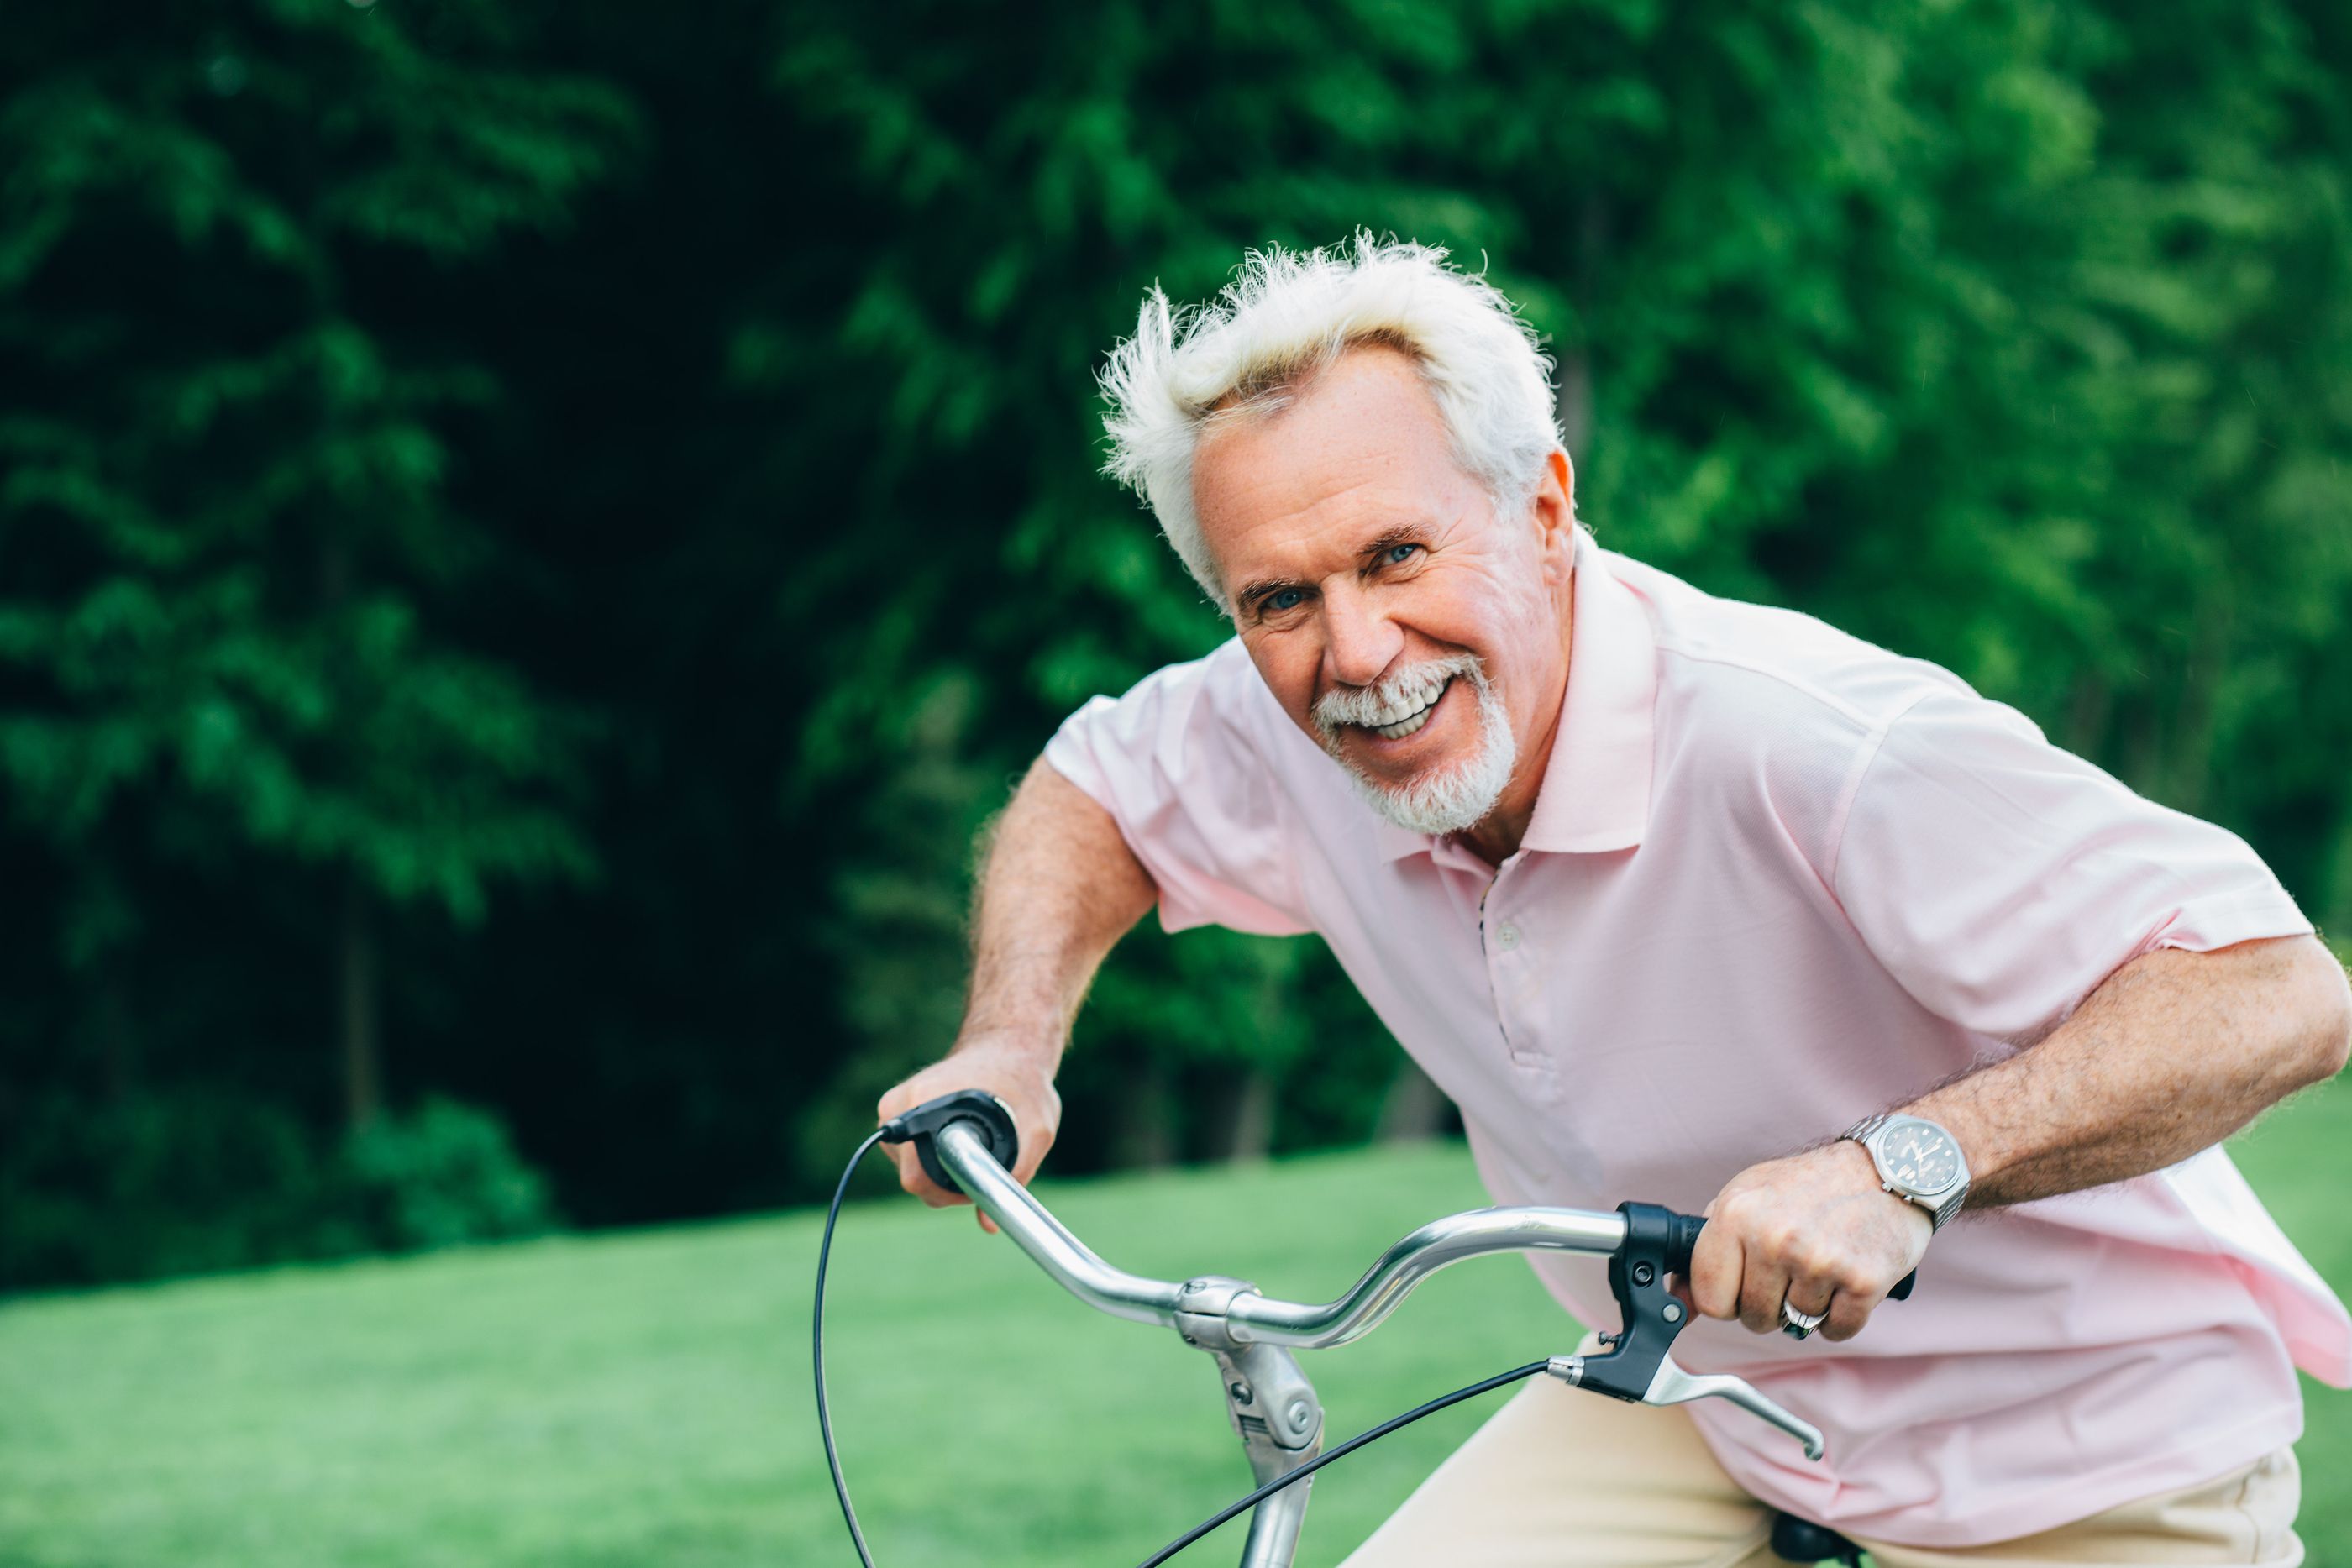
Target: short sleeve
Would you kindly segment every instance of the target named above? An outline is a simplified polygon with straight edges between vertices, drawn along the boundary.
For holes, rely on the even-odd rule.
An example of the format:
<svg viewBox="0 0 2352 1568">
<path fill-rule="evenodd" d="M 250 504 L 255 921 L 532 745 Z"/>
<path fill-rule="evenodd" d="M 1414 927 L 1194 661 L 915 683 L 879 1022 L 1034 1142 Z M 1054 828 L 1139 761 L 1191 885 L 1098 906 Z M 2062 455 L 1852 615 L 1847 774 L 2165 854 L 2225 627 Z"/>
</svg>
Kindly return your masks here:
<svg viewBox="0 0 2352 1568">
<path fill-rule="evenodd" d="M 1963 1027 L 1999 1039 L 2034 1039 L 2054 1027 L 2117 967 L 2158 946 L 2206 951 L 2251 939 L 2303 934 L 2313 928 L 2275 877 L 2242 840 L 2223 829 L 2147 800 L 2089 763 L 2053 745 L 2016 710 L 1970 695 L 1937 694 L 1920 700 L 1887 726 L 1860 769 L 1832 869 L 1831 886 L 1872 953 L 1925 1008 Z"/>
<path fill-rule="evenodd" d="M 1301 898 L 1295 837 L 1286 832 L 1273 775 L 1252 731 L 1257 716 L 1249 711 L 1259 677 L 1237 643 L 1228 643 L 1202 660 L 1161 669 L 1118 698 L 1095 697 L 1066 720 L 1045 749 L 1046 763 L 1108 810 L 1159 889 L 1160 922 L 1171 932 L 1209 924 L 1261 935 L 1298 935 L 1313 929 Z"/>
</svg>

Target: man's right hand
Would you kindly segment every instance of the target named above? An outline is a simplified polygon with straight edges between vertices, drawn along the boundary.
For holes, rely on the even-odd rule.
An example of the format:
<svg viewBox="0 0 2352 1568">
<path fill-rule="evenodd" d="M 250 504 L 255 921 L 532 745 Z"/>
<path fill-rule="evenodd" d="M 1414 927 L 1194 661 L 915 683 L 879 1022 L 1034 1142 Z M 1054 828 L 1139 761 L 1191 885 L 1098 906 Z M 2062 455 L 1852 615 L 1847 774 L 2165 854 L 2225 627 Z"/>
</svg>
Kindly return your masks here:
<svg viewBox="0 0 2352 1568">
<path fill-rule="evenodd" d="M 1055 1140 L 1062 1108 L 1048 1064 L 1058 1058 L 1058 1040 L 1048 1044 L 1024 1036 L 990 1035 L 965 1038 L 946 1058 L 903 1081 L 880 1098 L 877 1120 L 883 1123 L 929 1100 L 961 1090 L 976 1089 L 993 1094 L 1011 1112 L 1018 1137 L 1018 1152 L 1011 1174 L 1026 1186 Z M 942 1189 L 925 1174 L 913 1144 L 884 1145 L 898 1166 L 902 1188 L 933 1207 L 970 1202 L 969 1197 Z M 982 1215 L 979 1222 L 992 1233 L 996 1228 Z"/>
</svg>

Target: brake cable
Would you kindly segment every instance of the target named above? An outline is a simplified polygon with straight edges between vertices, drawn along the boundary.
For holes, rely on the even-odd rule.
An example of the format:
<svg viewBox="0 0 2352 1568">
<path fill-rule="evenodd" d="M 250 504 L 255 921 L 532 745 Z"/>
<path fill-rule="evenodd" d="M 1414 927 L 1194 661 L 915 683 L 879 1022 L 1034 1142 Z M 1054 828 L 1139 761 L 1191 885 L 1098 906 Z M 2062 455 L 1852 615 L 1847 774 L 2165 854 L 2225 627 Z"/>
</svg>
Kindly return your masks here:
<svg viewBox="0 0 2352 1568">
<path fill-rule="evenodd" d="M 813 1321 L 813 1351 L 815 1404 L 828 1468 L 842 1511 L 863 1568 L 875 1568 L 847 1490 L 839 1461 L 829 1413 L 824 1352 L 824 1312 L 830 1245 L 840 1209 L 853 1176 L 864 1157 L 890 1130 L 887 1125 L 868 1136 L 851 1157 L 834 1195 L 824 1224 L 815 1277 Z"/>
<path fill-rule="evenodd" d="M 1138 1568 L 1157 1568 L 1211 1531 L 1295 1482 L 1304 1479 L 1336 1459 L 1428 1415 L 1462 1401 L 1547 1371 L 1551 1364 L 1546 1359 L 1507 1371 L 1432 1400 L 1364 1431 L 1265 1484 L 1201 1522 L 1146 1559 Z"/>
</svg>

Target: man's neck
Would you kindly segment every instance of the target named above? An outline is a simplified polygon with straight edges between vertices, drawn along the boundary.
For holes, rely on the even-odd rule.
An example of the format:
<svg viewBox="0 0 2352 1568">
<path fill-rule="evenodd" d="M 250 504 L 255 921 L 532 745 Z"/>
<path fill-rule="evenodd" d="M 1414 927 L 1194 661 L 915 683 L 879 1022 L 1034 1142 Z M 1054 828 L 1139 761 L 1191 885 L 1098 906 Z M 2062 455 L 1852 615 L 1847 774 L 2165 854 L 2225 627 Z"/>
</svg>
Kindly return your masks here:
<svg viewBox="0 0 2352 1568">
<path fill-rule="evenodd" d="M 1520 739 L 1514 775 L 1491 811 L 1476 824 L 1456 835 L 1454 840 L 1490 865 L 1498 867 L 1518 851 L 1532 820 L 1562 717 L 1572 654 L 1572 612 L 1573 575 L 1561 605 L 1560 658 L 1558 679 L 1538 704 L 1537 722 L 1530 734 Z"/>
</svg>

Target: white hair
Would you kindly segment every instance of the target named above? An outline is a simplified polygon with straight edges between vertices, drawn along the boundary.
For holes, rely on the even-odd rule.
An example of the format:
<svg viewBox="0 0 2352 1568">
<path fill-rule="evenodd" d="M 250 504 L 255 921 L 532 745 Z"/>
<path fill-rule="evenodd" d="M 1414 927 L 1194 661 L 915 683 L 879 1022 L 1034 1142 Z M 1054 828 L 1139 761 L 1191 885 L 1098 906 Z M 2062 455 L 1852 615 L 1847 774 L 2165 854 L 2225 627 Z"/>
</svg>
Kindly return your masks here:
<svg viewBox="0 0 2352 1568">
<path fill-rule="evenodd" d="M 1212 423 L 1230 417 L 1262 417 L 1287 405 L 1299 388 L 1351 347 L 1377 342 L 1409 355 L 1434 400 L 1457 462 L 1485 486 L 1500 513 L 1514 512 L 1532 496 L 1545 462 L 1562 444 L 1549 378 L 1551 362 L 1507 298 L 1485 280 L 1447 265 L 1445 249 L 1358 233 L 1349 244 L 1307 251 L 1252 250 L 1213 303 L 1175 309 L 1157 286 L 1148 293 L 1134 336 L 1117 346 L 1100 377 L 1112 448 L 1104 470 L 1146 500 L 1187 570 L 1221 609 L 1227 609 L 1223 584 L 1202 540 L 1193 497 L 1193 465 L 1199 441 Z"/>
</svg>

